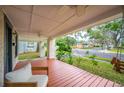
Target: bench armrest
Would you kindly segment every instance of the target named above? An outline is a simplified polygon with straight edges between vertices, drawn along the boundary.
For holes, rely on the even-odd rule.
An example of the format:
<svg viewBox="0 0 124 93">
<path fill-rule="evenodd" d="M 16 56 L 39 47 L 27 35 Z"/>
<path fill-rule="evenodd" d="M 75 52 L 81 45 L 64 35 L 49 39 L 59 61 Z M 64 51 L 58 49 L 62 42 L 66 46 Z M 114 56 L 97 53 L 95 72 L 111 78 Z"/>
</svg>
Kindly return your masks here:
<svg viewBox="0 0 124 93">
<path fill-rule="evenodd" d="M 5 82 L 5 87 L 37 87 L 37 82 Z"/>
</svg>

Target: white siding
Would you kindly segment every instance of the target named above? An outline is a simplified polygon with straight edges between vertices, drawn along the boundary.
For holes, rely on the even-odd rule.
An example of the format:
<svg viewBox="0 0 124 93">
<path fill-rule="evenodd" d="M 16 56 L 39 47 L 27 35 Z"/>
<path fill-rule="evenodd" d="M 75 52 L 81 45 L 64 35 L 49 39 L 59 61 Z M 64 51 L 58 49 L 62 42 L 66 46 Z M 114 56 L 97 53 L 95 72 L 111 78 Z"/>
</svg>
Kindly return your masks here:
<svg viewBox="0 0 124 93">
<path fill-rule="evenodd" d="M 0 9 L 0 86 L 3 86 L 4 80 L 4 16 L 2 12 L 1 11 Z"/>
</svg>

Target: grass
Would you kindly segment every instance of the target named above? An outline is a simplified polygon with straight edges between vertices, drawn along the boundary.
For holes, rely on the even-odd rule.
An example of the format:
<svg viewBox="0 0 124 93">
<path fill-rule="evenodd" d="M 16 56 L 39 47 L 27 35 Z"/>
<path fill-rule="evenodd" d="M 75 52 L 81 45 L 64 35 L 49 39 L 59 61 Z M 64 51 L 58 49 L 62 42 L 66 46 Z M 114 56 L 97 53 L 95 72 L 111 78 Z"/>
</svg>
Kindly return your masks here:
<svg viewBox="0 0 124 93">
<path fill-rule="evenodd" d="M 93 47 L 85 47 L 81 49 L 91 49 L 101 47 L 99 46 L 95 46 Z"/>
<path fill-rule="evenodd" d="M 113 48 L 115 49 L 108 50 L 111 52 L 117 53 L 117 49 Z M 121 53 L 124 53 L 124 49 L 123 50 L 122 48 Z"/>
<path fill-rule="evenodd" d="M 112 59 L 100 57 L 99 56 L 95 56 L 95 59 L 100 60 L 106 61 L 107 62 L 111 62 L 112 60 Z M 91 56 L 84 56 L 88 58 Z"/>
<path fill-rule="evenodd" d="M 27 52 L 29 53 L 24 53 L 19 55 L 18 60 L 33 59 L 38 58 L 39 57 L 39 53 L 37 52 Z"/>
<path fill-rule="evenodd" d="M 112 60 L 112 59 L 99 57 L 100 56 L 96 56 L 95 59 L 106 61 L 111 62 Z"/>
<path fill-rule="evenodd" d="M 79 59 L 76 57 L 74 58 L 73 59 L 73 65 L 78 67 L 82 69 L 92 73 L 100 76 L 113 81 L 121 84 L 124 85 L 124 74 L 121 74 L 117 72 L 114 70 L 113 71 L 113 66 L 110 64 L 105 63 L 101 62 L 98 62 L 98 65 L 93 65 L 92 61 L 88 59 L 84 58 L 81 58 L 81 62 L 79 63 L 77 60 Z M 68 63 L 68 58 L 66 58 L 62 60 L 65 62 Z"/>
<path fill-rule="evenodd" d="M 92 47 L 85 47 L 81 49 L 84 49 L 88 50 L 94 48 Z"/>
</svg>

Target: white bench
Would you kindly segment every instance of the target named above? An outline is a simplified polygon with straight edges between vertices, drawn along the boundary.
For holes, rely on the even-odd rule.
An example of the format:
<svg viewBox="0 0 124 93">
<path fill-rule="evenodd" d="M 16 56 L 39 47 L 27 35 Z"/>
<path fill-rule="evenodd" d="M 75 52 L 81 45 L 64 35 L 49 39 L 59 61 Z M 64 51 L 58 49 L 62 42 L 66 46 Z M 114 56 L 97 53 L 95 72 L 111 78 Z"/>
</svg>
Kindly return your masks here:
<svg viewBox="0 0 124 93">
<path fill-rule="evenodd" d="M 21 68 L 17 70 L 10 72 L 5 75 L 6 80 L 5 85 L 7 87 L 37 87 L 35 86 L 40 87 L 46 87 L 48 82 L 48 75 L 32 75 L 32 68 L 30 63 L 28 63 L 28 64 Z M 36 69 L 36 68 L 37 67 L 33 68 Z"/>
</svg>

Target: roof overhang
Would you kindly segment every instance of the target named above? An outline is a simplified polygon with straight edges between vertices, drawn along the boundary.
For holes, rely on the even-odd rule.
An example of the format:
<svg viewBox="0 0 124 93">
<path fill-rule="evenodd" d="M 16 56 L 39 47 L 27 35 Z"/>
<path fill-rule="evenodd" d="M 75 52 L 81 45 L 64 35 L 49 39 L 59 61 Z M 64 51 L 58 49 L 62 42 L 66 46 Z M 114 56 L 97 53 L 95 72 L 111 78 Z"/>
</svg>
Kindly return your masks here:
<svg viewBox="0 0 124 93">
<path fill-rule="evenodd" d="M 111 20 L 122 16 L 123 8 L 123 6 L 109 5 L 102 5 L 96 6 L 90 5 L 86 8 L 84 13 L 82 14 L 84 15 L 78 16 L 76 15 L 75 8 L 68 8 L 68 6 L 60 12 L 60 11 L 63 6 L 59 5 L 51 5 L 31 6 L 27 5 L 29 6 L 2 6 L 3 8 L 4 13 L 5 13 L 11 22 L 14 26 L 15 30 L 19 33 L 20 39 L 24 39 L 29 38 L 33 40 L 34 39 L 39 40 L 45 38 L 43 39 L 50 37 L 55 37 L 71 32 L 81 29 L 83 29 L 106 22 Z"/>
</svg>

